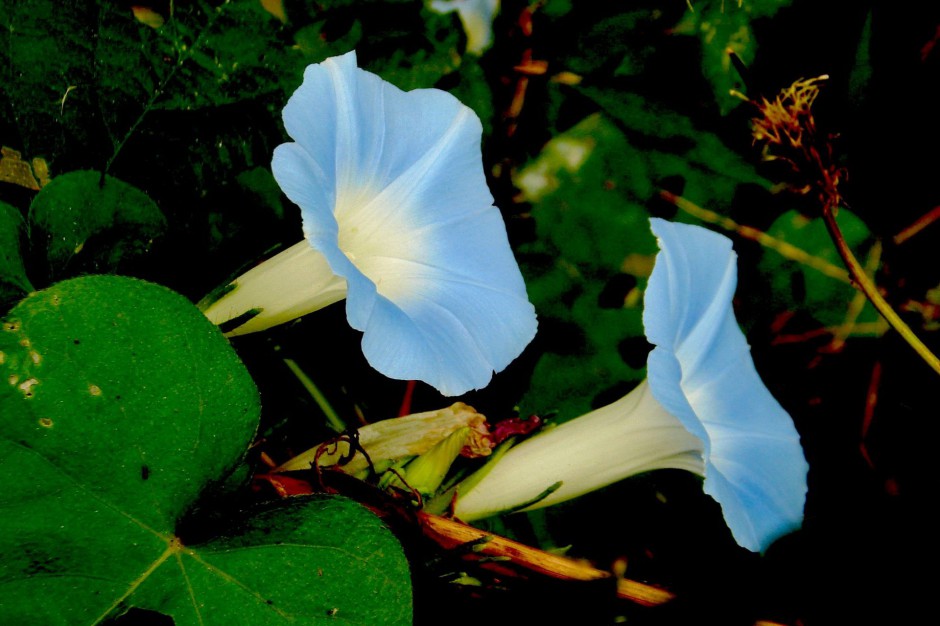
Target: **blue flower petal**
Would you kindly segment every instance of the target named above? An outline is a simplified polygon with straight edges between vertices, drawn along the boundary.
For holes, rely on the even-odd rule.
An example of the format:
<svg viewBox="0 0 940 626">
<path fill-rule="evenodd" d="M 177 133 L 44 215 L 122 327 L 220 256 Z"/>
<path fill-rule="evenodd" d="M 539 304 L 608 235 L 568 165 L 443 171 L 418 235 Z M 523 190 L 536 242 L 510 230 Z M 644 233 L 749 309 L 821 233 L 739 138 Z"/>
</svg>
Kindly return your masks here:
<svg viewBox="0 0 940 626">
<path fill-rule="evenodd" d="M 449 396 L 485 386 L 494 372 L 505 368 L 535 336 L 536 318 L 506 236 L 505 226 L 486 185 L 480 149 L 482 128 L 475 114 L 448 93 L 433 89 L 404 92 L 376 76 L 357 68 L 354 51 L 307 68 L 302 85 L 290 99 L 283 113 L 286 130 L 296 142 L 277 147 L 271 168 L 284 192 L 301 207 L 305 234 L 310 244 L 324 255 L 333 271 L 347 280 L 347 318 L 353 327 L 363 331 L 363 351 L 372 366 L 391 378 L 424 380 Z"/>
<path fill-rule="evenodd" d="M 793 421 L 763 384 L 753 364 L 746 340 L 736 322 L 731 302 L 736 286 L 736 257 L 727 238 L 702 228 L 652 219 L 652 228 L 661 248 L 647 287 L 643 319 L 648 340 L 656 346 L 648 359 L 648 380 L 655 398 L 705 444 L 705 491 L 719 502 L 728 525 L 739 544 L 753 551 L 764 550 L 774 539 L 800 526 L 805 502 L 807 466 Z"/>
</svg>

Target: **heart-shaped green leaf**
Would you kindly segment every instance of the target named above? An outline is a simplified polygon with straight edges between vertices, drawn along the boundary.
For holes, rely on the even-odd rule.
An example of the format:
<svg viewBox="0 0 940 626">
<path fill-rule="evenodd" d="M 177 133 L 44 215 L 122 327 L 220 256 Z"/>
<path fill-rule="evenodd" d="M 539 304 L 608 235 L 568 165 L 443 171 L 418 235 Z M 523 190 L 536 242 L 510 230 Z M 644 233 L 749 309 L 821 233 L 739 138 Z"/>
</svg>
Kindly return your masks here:
<svg viewBox="0 0 940 626">
<path fill-rule="evenodd" d="M 355 503 L 337 498 L 285 501 L 227 524 L 215 537 L 188 545 L 177 534 L 177 523 L 209 486 L 225 478 L 241 459 L 258 425 L 259 401 L 254 383 L 220 332 L 183 297 L 157 285 L 118 276 L 89 276 L 65 281 L 33 294 L 11 310 L 0 331 L 0 509 L 0 624 L 96 624 L 134 607 L 164 612 L 179 624 L 309 624 L 341 615 L 352 624 L 405 623 L 411 614 L 407 564 L 396 541 L 374 516 Z"/>
</svg>

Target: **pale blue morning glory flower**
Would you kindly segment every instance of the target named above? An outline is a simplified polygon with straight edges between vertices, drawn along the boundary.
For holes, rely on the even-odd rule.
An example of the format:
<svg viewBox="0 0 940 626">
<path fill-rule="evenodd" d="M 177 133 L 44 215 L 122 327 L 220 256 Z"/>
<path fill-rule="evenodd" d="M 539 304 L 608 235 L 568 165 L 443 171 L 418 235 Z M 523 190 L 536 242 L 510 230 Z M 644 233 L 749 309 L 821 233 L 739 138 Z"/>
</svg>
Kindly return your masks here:
<svg viewBox="0 0 940 626">
<path fill-rule="evenodd" d="M 482 127 L 475 114 L 450 94 L 433 88 L 406 92 L 358 67 L 354 51 L 308 67 L 303 81 L 282 112 L 285 128 L 294 141 L 277 147 L 272 162 L 273 175 L 287 196 L 301 208 L 305 240 L 236 279 L 234 289 L 209 306 L 205 313 L 218 324 L 249 312 L 254 316 L 229 334 L 257 331 L 299 317 L 345 297 L 349 325 L 363 332 L 362 349 L 371 366 L 391 378 L 423 380 L 449 396 L 484 387 L 495 373 L 505 368 L 535 336 L 537 320 L 507 238 L 504 222 L 485 183 L 480 146 Z"/>
<path fill-rule="evenodd" d="M 477 55 L 481 54 L 492 44 L 492 23 L 500 5 L 499 0 L 435 0 L 430 3 L 431 10 L 443 13 L 457 12 L 467 37 L 467 51 Z"/>
<path fill-rule="evenodd" d="M 727 238 L 702 228 L 652 219 L 652 227 L 661 247 L 645 295 L 644 323 L 648 340 L 656 346 L 648 360 L 648 379 L 622 399 L 534 437 L 513 448 L 457 500 L 456 515 L 470 521 L 526 505 L 533 509 L 573 498 L 638 473 L 663 468 L 684 469 L 705 476 L 704 490 L 719 502 L 726 521 L 737 543 L 753 551 L 763 550 L 776 538 L 801 526 L 808 469 L 793 421 L 762 383 L 754 367 L 746 340 L 735 320 L 731 303 L 736 283 L 736 256 Z"/>
<path fill-rule="evenodd" d="M 736 321 L 731 302 L 736 286 L 736 257 L 728 238 L 703 228 L 652 219 L 652 228 L 661 246 L 645 297 L 644 324 L 648 340 L 656 346 L 648 358 L 648 381 L 654 397 L 691 432 L 703 442 L 705 466 L 704 491 L 720 502 L 724 516 L 738 544 L 753 550 L 764 549 L 774 538 L 801 525 L 808 467 L 792 419 L 762 383 L 751 358 L 749 347 Z"/>
</svg>

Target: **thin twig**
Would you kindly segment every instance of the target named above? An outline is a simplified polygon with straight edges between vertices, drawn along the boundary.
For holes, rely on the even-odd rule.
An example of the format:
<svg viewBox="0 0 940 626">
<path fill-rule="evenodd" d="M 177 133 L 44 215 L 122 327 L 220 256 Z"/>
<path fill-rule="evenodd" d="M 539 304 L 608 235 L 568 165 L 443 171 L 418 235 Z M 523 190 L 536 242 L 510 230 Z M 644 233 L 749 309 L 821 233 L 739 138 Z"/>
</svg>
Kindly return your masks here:
<svg viewBox="0 0 940 626">
<path fill-rule="evenodd" d="M 865 307 L 867 300 L 863 292 L 856 290 L 854 296 L 850 302 L 843 322 L 836 330 L 826 351 L 830 353 L 835 353 L 841 351 L 850 335 L 854 334 L 858 319 Z M 873 275 L 880 264 L 882 248 L 880 240 L 876 240 L 872 245 L 863 271 L 868 275 Z M 882 327 L 884 322 L 880 320 Z"/>
<path fill-rule="evenodd" d="M 419 512 L 418 519 L 424 533 L 441 545 L 449 548 L 473 542 L 477 545 L 476 552 L 495 557 L 508 557 L 512 563 L 533 571 L 562 580 L 592 581 L 606 579 L 614 576 L 611 572 L 595 568 L 582 561 L 549 553 L 503 537 L 486 532 L 451 519 Z M 670 601 L 676 596 L 669 591 L 625 578 L 617 578 L 617 596 L 645 606 L 658 606 Z"/>
<path fill-rule="evenodd" d="M 694 217 L 750 240 L 754 241 L 766 248 L 773 250 L 785 258 L 814 269 L 827 276 L 848 284 L 852 281 L 844 269 L 810 253 L 788 242 L 770 235 L 756 228 L 738 223 L 732 219 L 710 210 L 699 206 L 685 198 L 660 189 L 659 195 L 662 199 Z"/>
<path fill-rule="evenodd" d="M 827 203 L 823 205 L 822 216 L 832 239 L 852 278 L 854 283 L 868 298 L 879 312 L 886 320 L 923 359 L 935 371 L 940 375 L 940 359 L 922 342 L 885 299 L 878 290 L 876 286 L 866 273 L 846 242 L 836 220 L 832 207 Z"/>
<path fill-rule="evenodd" d="M 874 421 L 875 410 L 877 406 L 882 370 L 882 366 L 880 361 L 876 361 L 873 367 L 866 396 L 865 409 L 860 434 L 859 448 L 862 455 L 869 467 L 874 469 L 875 465 L 868 450 L 867 444 L 867 440 L 870 428 Z"/>
<path fill-rule="evenodd" d="M 308 377 L 294 360 L 285 357 L 283 361 L 302 385 L 308 392 L 326 417 L 329 426 L 337 433 L 343 433 L 347 430 L 347 426 L 343 420 L 338 415 L 324 395 L 309 376 Z"/>
<path fill-rule="evenodd" d="M 920 217 L 907 227 L 894 236 L 893 241 L 895 245 L 900 245 L 909 239 L 940 219 L 940 204 Z"/>
</svg>

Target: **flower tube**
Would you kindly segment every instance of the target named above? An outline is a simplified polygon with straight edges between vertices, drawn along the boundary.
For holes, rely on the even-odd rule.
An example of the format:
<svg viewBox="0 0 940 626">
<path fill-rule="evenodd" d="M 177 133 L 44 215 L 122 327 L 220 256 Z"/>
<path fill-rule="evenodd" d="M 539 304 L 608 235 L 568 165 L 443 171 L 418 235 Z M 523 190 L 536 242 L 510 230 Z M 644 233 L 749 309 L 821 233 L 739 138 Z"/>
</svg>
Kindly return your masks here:
<svg viewBox="0 0 940 626">
<path fill-rule="evenodd" d="M 431 10 L 441 13 L 449 13 L 456 10 L 467 37 L 467 51 L 476 55 L 481 55 L 492 43 L 493 36 L 492 27 L 494 17 L 498 13 L 500 6 L 499 0 L 433 0 L 430 5 Z"/>
<path fill-rule="evenodd" d="M 468 522 L 531 502 L 552 485 L 560 483 L 557 489 L 528 508 L 537 508 L 572 498 L 638 473 L 661 468 L 681 468 L 704 476 L 704 491 L 717 500 L 736 542 L 752 551 L 762 551 L 775 539 L 801 525 L 808 469 L 793 421 L 763 384 L 755 370 L 745 338 L 735 320 L 731 302 L 736 286 L 736 257 L 727 238 L 702 228 L 652 219 L 652 227 L 661 247 L 645 294 L 644 324 L 648 340 L 656 346 L 649 356 L 646 381 L 621 400 L 538 435 L 510 450 L 468 493 L 460 495 L 454 513 Z"/>
<path fill-rule="evenodd" d="M 357 66 L 354 51 L 307 67 L 303 81 L 282 112 L 285 128 L 294 140 L 275 149 L 271 170 L 283 191 L 301 210 L 305 240 L 238 277 L 223 296 L 206 307 L 206 315 L 216 323 L 241 323 L 228 334 L 235 335 L 266 329 L 346 298 L 347 319 L 352 327 L 363 332 L 362 349 L 371 366 L 390 378 L 423 380 L 449 396 L 485 386 L 493 375 L 507 366 L 534 337 L 537 323 L 519 268 L 510 249 L 503 220 L 486 185 L 480 148 L 482 126 L 474 113 L 448 93 L 431 88 L 405 92 Z"/>
</svg>

